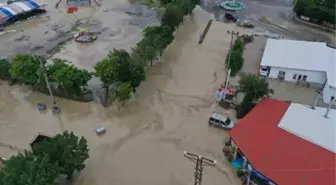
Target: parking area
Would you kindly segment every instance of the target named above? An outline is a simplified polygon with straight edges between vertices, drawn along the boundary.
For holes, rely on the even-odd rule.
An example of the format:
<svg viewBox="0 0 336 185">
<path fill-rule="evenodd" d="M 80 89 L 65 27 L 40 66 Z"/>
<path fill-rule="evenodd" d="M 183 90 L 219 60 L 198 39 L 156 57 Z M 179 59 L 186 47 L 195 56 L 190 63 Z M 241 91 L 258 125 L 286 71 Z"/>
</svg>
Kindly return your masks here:
<svg viewBox="0 0 336 185">
<path fill-rule="evenodd" d="M 280 81 L 275 79 L 268 79 L 270 86 L 274 91 L 274 93 L 271 97 L 276 99 L 289 101 L 302 104 L 311 105 L 314 101 L 318 93 L 318 88 L 310 87 L 306 87 L 292 83 Z M 268 39 L 262 36 L 257 36 L 259 37 L 255 37 L 253 42 L 247 45 L 246 45 L 244 53 L 244 63 L 243 67 L 241 71 L 246 73 L 250 73 L 258 75 L 261 61 L 263 53 L 267 40 Z M 231 85 L 232 84 L 238 85 L 239 78 L 235 77 L 230 80 Z M 320 101 L 316 105 L 326 107 L 327 105 Z"/>
</svg>

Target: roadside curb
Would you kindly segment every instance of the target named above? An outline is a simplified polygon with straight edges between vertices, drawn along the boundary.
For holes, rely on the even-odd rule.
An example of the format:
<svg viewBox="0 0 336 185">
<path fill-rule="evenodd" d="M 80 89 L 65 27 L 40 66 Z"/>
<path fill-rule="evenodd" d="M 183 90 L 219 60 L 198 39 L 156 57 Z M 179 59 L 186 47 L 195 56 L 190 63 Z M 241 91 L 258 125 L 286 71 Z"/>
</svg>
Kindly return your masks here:
<svg viewBox="0 0 336 185">
<path fill-rule="evenodd" d="M 312 27 L 314 27 L 314 28 L 329 32 L 336 33 L 336 31 L 330 28 L 328 28 L 324 26 L 319 25 L 305 21 L 301 19 L 295 15 L 289 15 L 290 17 L 296 21 L 297 21 L 302 24 Z"/>
</svg>

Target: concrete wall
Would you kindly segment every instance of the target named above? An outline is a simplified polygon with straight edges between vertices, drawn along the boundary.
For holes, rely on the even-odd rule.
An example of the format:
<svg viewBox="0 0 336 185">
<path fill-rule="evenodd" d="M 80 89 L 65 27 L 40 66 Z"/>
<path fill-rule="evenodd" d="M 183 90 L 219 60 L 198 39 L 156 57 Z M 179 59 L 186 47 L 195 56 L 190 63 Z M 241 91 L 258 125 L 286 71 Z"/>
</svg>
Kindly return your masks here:
<svg viewBox="0 0 336 185">
<path fill-rule="evenodd" d="M 327 82 L 323 89 L 323 102 L 327 104 L 329 104 L 330 100 L 330 99 L 333 95 L 336 99 L 336 91 L 335 87 L 332 87 L 328 85 L 328 82 Z"/>
<path fill-rule="evenodd" d="M 285 79 L 283 80 L 294 83 L 298 80 L 293 78 L 294 75 L 297 74 L 297 77 L 295 78 L 298 78 L 299 75 L 306 75 L 307 77 L 306 82 L 312 83 L 314 84 L 323 85 L 325 82 L 327 78 L 326 76 L 326 72 L 316 71 L 301 70 L 295 69 L 283 68 L 275 67 L 271 67 L 269 75 L 269 78 L 273 78 L 277 79 L 278 77 L 279 71 L 284 71 L 285 73 Z"/>
</svg>

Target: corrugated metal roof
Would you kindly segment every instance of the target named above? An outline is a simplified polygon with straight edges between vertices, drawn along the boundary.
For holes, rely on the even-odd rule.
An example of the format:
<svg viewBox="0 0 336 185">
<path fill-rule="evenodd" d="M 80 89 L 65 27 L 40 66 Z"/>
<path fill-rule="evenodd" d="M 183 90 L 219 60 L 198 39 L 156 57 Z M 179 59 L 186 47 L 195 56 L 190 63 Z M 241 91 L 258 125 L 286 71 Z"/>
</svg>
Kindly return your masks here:
<svg viewBox="0 0 336 185">
<path fill-rule="evenodd" d="M 5 9 L 13 15 L 13 16 L 18 14 L 17 13 L 15 10 L 8 6 L 2 6 L 4 7 L 0 7 Z"/>
<path fill-rule="evenodd" d="M 31 11 L 33 8 L 29 6 L 25 3 L 21 2 L 14 2 L 16 3 L 12 3 L 14 4 L 21 8 L 22 9 L 26 12 Z"/>
<path fill-rule="evenodd" d="M 264 98 L 242 119 L 238 123 L 229 133 L 235 143 L 255 169 L 274 181 L 276 184 L 285 185 L 299 185 L 336 184 L 335 173 L 335 153 L 321 147 L 278 127 L 286 112 L 290 105 L 288 102 L 268 98 Z M 315 122 L 316 118 L 309 120 L 311 115 L 297 113 L 291 118 L 301 126 L 313 124 L 321 125 L 325 122 Z M 317 128 L 314 132 L 324 135 L 324 129 Z M 328 139 L 334 140 L 335 136 Z"/>
<path fill-rule="evenodd" d="M 40 6 L 36 3 L 32 1 L 28 0 L 24 1 L 23 2 L 34 9 L 40 8 L 38 7 Z"/>
<path fill-rule="evenodd" d="M 335 50 L 326 46 L 326 43 L 322 42 L 301 41 L 291 40 L 284 40 L 268 39 L 261 63 L 262 66 L 280 67 L 285 68 L 306 70 L 315 71 L 322 71 L 327 72 L 328 81 L 330 80 L 330 85 L 336 88 L 335 71 L 336 54 Z"/>
<path fill-rule="evenodd" d="M 9 11 L 5 8 L 5 6 L 1 7 L 0 6 L 0 11 L 2 14 L 3 15 L 7 17 L 13 17 L 14 15 Z"/>
<path fill-rule="evenodd" d="M 18 13 L 22 13 L 25 12 L 22 8 L 14 3 L 7 5 L 8 6 L 14 10 Z"/>
</svg>

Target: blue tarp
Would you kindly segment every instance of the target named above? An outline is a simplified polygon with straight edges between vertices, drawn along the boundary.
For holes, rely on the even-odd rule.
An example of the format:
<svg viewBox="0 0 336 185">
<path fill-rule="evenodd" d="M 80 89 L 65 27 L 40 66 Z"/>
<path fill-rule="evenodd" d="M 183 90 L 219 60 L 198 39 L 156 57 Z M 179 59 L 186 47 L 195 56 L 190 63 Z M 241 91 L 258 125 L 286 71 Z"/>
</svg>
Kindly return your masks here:
<svg viewBox="0 0 336 185">
<path fill-rule="evenodd" d="M 35 9 L 39 8 L 39 5 L 38 4 L 34 2 L 29 0 L 25 0 L 24 2 L 25 4 L 33 9 Z"/>
</svg>

